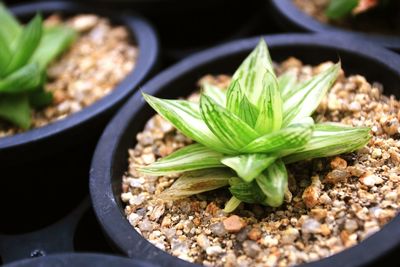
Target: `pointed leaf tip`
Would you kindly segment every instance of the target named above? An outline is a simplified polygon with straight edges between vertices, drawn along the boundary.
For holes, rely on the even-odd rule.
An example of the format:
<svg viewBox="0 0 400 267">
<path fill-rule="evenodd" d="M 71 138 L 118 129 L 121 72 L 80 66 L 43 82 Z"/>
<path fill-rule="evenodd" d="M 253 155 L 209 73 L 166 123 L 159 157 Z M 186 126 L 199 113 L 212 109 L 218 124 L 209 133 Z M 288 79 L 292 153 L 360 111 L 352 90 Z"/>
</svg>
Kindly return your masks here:
<svg viewBox="0 0 400 267">
<path fill-rule="evenodd" d="M 199 104 L 184 100 L 175 100 L 163 99 L 152 96 L 145 93 L 141 93 L 146 101 L 156 112 L 173 125 L 186 136 L 216 151 L 228 154 L 234 153 L 234 151 L 225 146 L 208 128 L 201 116 L 199 109 Z"/>
</svg>

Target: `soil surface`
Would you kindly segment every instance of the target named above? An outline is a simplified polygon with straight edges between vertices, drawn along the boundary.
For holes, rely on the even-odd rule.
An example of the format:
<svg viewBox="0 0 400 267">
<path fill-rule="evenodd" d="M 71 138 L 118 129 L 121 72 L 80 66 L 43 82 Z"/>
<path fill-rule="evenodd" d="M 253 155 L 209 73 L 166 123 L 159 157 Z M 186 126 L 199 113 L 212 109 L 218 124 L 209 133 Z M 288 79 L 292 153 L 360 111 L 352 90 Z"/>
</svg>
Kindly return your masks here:
<svg viewBox="0 0 400 267">
<path fill-rule="evenodd" d="M 48 79 L 44 89 L 53 93 L 53 103 L 41 110 L 35 110 L 32 114 L 32 128 L 40 127 L 64 118 L 94 103 L 111 92 L 126 76 L 134 68 L 138 54 L 137 46 L 133 42 L 128 29 L 123 26 L 112 26 L 109 19 L 89 14 L 84 14 L 71 17 L 65 20 L 60 16 L 56 14 L 45 19 L 45 25 L 65 24 L 75 29 L 79 34 L 78 38 L 62 56 L 49 66 L 47 71 Z M 24 131 L 8 123 L 0 120 L 0 137 L 15 134 Z"/>
<path fill-rule="evenodd" d="M 347 17 L 336 20 L 329 19 L 325 14 L 326 9 L 329 4 L 330 0 L 293 0 L 294 4 L 307 14 L 313 17 L 323 23 L 331 24 L 335 26 L 344 28 L 348 30 L 358 31 L 390 35 L 400 35 L 400 1 L 393 0 L 388 7 L 381 7 L 372 9 L 364 13 L 356 15 L 349 14 Z"/>
<path fill-rule="evenodd" d="M 157 115 L 150 119 L 142 132 L 138 133 L 136 146 L 129 150 L 129 168 L 123 178 L 121 198 L 126 205 L 125 213 L 133 228 L 160 249 L 185 260 L 211 266 L 291 266 L 324 258 L 357 244 L 379 230 L 397 214 L 400 202 L 400 145 L 399 134 L 400 104 L 393 96 L 385 96 L 379 83 L 369 83 L 364 77 L 357 75 L 346 77 L 342 70 L 338 79 L 318 108 L 314 116 L 317 121 L 333 121 L 355 126 L 369 126 L 373 136 L 369 144 L 357 152 L 288 165 L 290 194 L 286 196 L 285 203 L 279 208 L 243 204 L 232 214 L 223 213 L 223 208 L 230 195 L 227 189 L 205 193 L 177 201 L 161 201 L 157 196 L 171 185 L 178 176 L 151 177 L 136 172 L 138 166 L 149 164 L 192 142 Z M 275 67 L 278 74 L 290 69 L 296 72 L 299 80 L 304 81 L 330 66 L 330 61 L 314 67 L 306 65 L 294 58 L 290 58 Z M 203 77 L 225 89 L 231 78 L 225 75 Z M 196 93 L 189 98 L 195 100 L 199 97 Z"/>
</svg>

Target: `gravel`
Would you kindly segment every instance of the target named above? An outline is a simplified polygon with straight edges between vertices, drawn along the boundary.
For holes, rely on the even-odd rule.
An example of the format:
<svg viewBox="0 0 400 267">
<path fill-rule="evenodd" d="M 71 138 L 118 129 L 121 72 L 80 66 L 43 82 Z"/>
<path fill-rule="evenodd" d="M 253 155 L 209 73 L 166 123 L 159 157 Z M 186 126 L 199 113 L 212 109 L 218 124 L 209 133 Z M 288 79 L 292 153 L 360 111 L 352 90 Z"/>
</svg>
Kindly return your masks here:
<svg viewBox="0 0 400 267">
<path fill-rule="evenodd" d="M 287 196 L 285 204 L 278 208 L 241 204 L 233 214 L 227 214 L 222 211 L 224 204 L 229 198 L 228 190 L 222 189 L 175 201 L 160 202 L 157 195 L 170 186 L 178 176 L 155 177 L 142 175 L 136 171 L 136 167 L 142 164 L 150 154 L 157 159 L 193 142 L 179 133 L 158 115 L 149 120 L 143 131 L 137 135 L 138 142 L 135 147 L 129 150 L 129 168 L 123 177 L 123 191 L 121 198 L 126 203 L 125 213 L 132 226 L 155 245 L 180 258 L 208 266 L 290 266 L 317 260 L 334 254 L 359 243 L 372 234 L 378 231 L 397 214 L 400 202 L 400 168 L 400 147 L 399 134 L 400 104 L 393 96 L 382 95 L 382 86 L 377 83 L 370 83 L 360 75 L 345 76 L 343 72 L 317 110 L 314 118 L 319 121 L 332 121 L 357 126 L 365 125 L 372 128 L 372 139 L 365 147 L 356 152 L 337 156 L 296 163 L 288 166 L 291 196 Z M 333 63 L 327 62 L 314 67 L 306 65 L 294 58 L 290 58 L 275 67 L 278 74 L 290 68 L 297 74 L 300 80 L 305 80 L 325 69 Z M 203 78 L 225 87 L 230 81 L 229 75 L 207 76 Z M 136 196 L 144 196 L 144 201 L 140 204 L 132 204 L 130 200 Z M 154 212 L 161 203 L 165 206 L 161 216 L 153 216 Z M 198 94 L 190 96 L 191 101 L 198 99 Z M 141 179 L 140 186 L 131 179 Z"/>
<path fill-rule="evenodd" d="M 80 35 L 67 51 L 47 69 L 48 81 L 45 85 L 45 90 L 53 93 L 54 99 L 50 105 L 41 110 L 35 110 L 32 114 L 32 128 L 37 128 L 62 119 L 89 106 L 108 94 L 116 87 L 135 66 L 138 50 L 131 37 L 128 30 L 123 26 L 117 26 L 111 25 L 108 19 L 96 15 L 84 14 L 71 17 L 65 20 L 60 16 L 56 14 L 45 19 L 45 25 L 65 24 L 75 29 Z M 0 137 L 11 135 L 24 131 L 0 119 Z"/>
</svg>

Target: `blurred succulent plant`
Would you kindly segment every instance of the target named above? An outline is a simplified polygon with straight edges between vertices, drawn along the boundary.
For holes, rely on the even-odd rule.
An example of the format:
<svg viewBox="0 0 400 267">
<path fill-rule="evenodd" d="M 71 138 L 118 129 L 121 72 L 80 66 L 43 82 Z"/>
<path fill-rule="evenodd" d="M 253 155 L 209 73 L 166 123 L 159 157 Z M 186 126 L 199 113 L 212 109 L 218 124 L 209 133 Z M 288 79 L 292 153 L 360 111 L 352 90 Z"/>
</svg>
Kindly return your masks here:
<svg viewBox="0 0 400 267">
<path fill-rule="evenodd" d="M 369 128 L 363 127 L 356 128 L 332 123 L 315 123 L 311 116 L 328 90 L 335 81 L 340 70 L 340 63 L 333 65 L 306 82 L 298 83 L 296 75 L 292 72 L 287 72 L 277 78 L 274 72 L 272 62 L 265 41 L 261 40 L 257 47 L 244 61 L 234 74 L 226 92 L 209 84 L 205 84 L 200 99 L 200 103 L 181 100 L 170 100 L 157 98 L 143 93 L 144 99 L 163 117 L 171 123 L 186 136 L 197 142 L 187 146 L 152 164 L 138 168 L 140 172 L 151 175 L 165 175 L 184 172 L 171 187 L 163 192 L 160 197 L 168 199 L 176 199 L 226 186 L 228 186 L 233 196 L 224 209 L 231 213 L 241 202 L 256 203 L 276 207 L 282 205 L 288 177 L 285 164 L 320 157 L 327 157 L 356 150 L 364 146 L 370 138 Z"/>
<path fill-rule="evenodd" d="M 48 64 L 69 46 L 75 38 L 76 34 L 74 30 L 63 26 L 44 27 L 41 16 L 37 15 L 25 26 L 21 25 L 6 8 L 0 1 L 0 117 L 24 129 L 30 128 L 31 122 L 31 108 L 39 108 L 49 104 L 52 100 L 52 94 L 44 90 L 43 86 L 46 79 L 46 68 Z"/>
<path fill-rule="evenodd" d="M 346 16 L 350 14 L 356 15 L 365 12 L 378 6 L 379 4 L 384 6 L 388 4 L 391 0 L 330 0 L 328 7 L 325 12 L 328 17 L 335 20 Z"/>
</svg>

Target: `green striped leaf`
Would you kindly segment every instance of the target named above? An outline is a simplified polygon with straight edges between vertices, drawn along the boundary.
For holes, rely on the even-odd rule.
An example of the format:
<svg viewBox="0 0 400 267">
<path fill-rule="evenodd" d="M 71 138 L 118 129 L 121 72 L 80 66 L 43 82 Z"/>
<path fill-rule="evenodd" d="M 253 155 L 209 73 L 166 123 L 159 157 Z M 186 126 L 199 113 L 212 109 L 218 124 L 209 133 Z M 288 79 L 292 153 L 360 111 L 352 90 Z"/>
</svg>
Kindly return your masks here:
<svg viewBox="0 0 400 267">
<path fill-rule="evenodd" d="M 267 71 L 264 76 L 263 87 L 264 87 L 262 95 L 260 96 L 259 103 L 260 112 L 256 122 L 255 127 L 256 131 L 261 134 L 266 134 L 280 129 L 282 124 L 282 119 L 283 115 L 282 110 L 282 101 L 277 81 L 275 75 L 270 73 Z"/>
<path fill-rule="evenodd" d="M 229 213 L 233 212 L 240 204 L 242 202 L 234 196 L 232 196 L 229 201 L 225 204 L 224 211 L 224 212 Z"/>
<path fill-rule="evenodd" d="M 28 129 L 31 124 L 31 115 L 28 98 L 24 95 L 0 95 L 0 117 L 18 126 L 23 129 Z"/>
<path fill-rule="evenodd" d="M 246 203 L 255 204 L 265 204 L 266 197 L 256 182 L 257 181 L 253 181 L 249 183 L 245 182 L 241 179 L 236 177 L 232 177 L 229 181 L 229 186 L 230 184 L 229 190 L 234 197 L 239 200 Z"/>
<path fill-rule="evenodd" d="M 312 134 L 314 123 L 313 119 L 310 117 L 306 117 L 301 120 L 297 123 L 293 124 L 288 127 L 272 133 L 264 135 L 256 139 L 240 150 L 243 152 L 246 153 L 276 153 L 288 149 L 298 149 L 304 146 L 310 139 Z"/>
<path fill-rule="evenodd" d="M 258 111 L 256 107 L 248 100 L 245 94 L 241 90 L 239 82 L 235 80 L 230 85 L 228 89 L 226 99 L 227 97 L 226 106 L 227 110 L 228 110 L 237 116 L 245 122 L 250 126 L 254 126 L 257 120 L 258 115 Z"/>
<path fill-rule="evenodd" d="M 299 82 L 297 81 L 297 77 L 296 73 L 292 70 L 289 70 L 284 73 L 277 78 L 278 82 L 278 84 L 281 94 L 282 100 L 284 101 L 296 92 L 298 87 L 299 87 Z"/>
<path fill-rule="evenodd" d="M 200 144 L 192 144 L 176 151 L 170 155 L 161 159 L 160 160 L 149 165 L 137 169 L 140 171 L 140 172 L 153 175 L 164 175 L 208 168 L 221 167 L 225 166 L 220 162 L 224 155 Z"/>
<path fill-rule="evenodd" d="M 232 176 L 232 172 L 226 169 L 220 169 L 209 169 L 190 172 L 184 174 L 175 181 L 172 186 L 160 194 L 158 197 L 162 199 L 169 200 L 174 200 L 184 198 L 193 195 L 213 190 L 229 185 L 229 180 Z"/>
<path fill-rule="evenodd" d="M 6 69 L 10 62 L 12 58 L 12 52 L 6 40 L 0 35 L 0 73 L 3 73 Z"/>
<path fill-rule="evenodd" d="M 266 196 L 265 203 L 270 206 L 275 207 L 282 205 L 284 198 L 284 193 L 288 186 L 288 178 L 287 171 L 285 165 L 282 160 L 278 159 L 272 164 L 260 175 L 256 178 L 256 182 L 262 191 Z"/>
<path fill-rule="evenodd" d="M 201 114 L 204 120 L 208 127 L 219 139 L 225 146 L 232 150 L 239 151 L 243 147 L 256 138 L 257 138 L 258 134 L 248 125 L 237 116 L 231 112 L 219 105 L 209 97 L 203 94 L 200 99 L 200 104 Z"/>
<path fill-rule="evenodd" d="M 36 89 L 41 84 L 42 78 L 42 73 L 39 68 L 38 64 L 34 63 L 24 66 L 6 77 L 0 80 L 0 93 L 14 94 L 18 94 L 22 92 L 31 91 Z"/>
<path fill-rule="evenodd" d="M 28 62 L 39 43 L 42 35 L 42 19 L 40 15 L 36 15 L 23 30 L 16 41 L 14 49 L 13 48 L 14 53 L 12 58 L 10 62 L 4 72 L 0 74 L 0 76 L 6 76 L 11 73 L 18 69 L 24 65 Z"/>
<path fill-rule="evenodd" d="M 264 170 L 269 166 L 275 161 L 277 157 L 275 156 L 264 154 L 245 154 L 236 156 L 228 157 L 224 157 L 221 161 L 223 164 L 229 167 L 235 171 L 239 177 L 243 179 L 246 182 L 250 182 Z"/>
<path fill-rule="evenodd" d="M 7 43 L 9 44 L 13 42 L 21 32 L 22 31 L 22 27 L 12 14 L 13 13 L 9 12 L 2 2 L 0 2 L 0 39 L 2 39 Z"/>
<path fill-rule="evenodd" d="M 370 139 L 370 128 L 366 127 L 351 127 L 338 124 L 325 123 L 321 124 L 316 124 L 310 141 L 299 151 L 285 157 L 283 159 L 285 163 L 291 163 L 303 160 L 313 159 L 314 158 L 327 157 L 351 152 L 359 149 L 366 145 Z"/>
<path fill-rule="evenodd" d="M 259 98 L 262 93 L 263 89 L 263 81 L 266 70 L 273 74 L 274 72 L 271 58 L 266 44 L 264 40 L 265 39 L 261 39 L 257 46 L 243 62 L 233 75 L 232 80 L 238 80 L 243 91 L 244 91 L 251 103 L 257 105 Z"/>
<path fill-rule="evenodd" d="M 64 51 L 72 44 L 75 39 L 77 34 L 73 29 L 63 26 L 54 26 L 56 27 L 46 28 L 40 42 L 31 59 L 30 58 L 30 62 L 38 63 L 41 69 L 44 70 L 50 62 L 60 55 Z"/>
<path fill-rule="evenodd" d="M 225 106 L 226 104 L 226 91 L 214 85 L 205 82 L 202 85 L 203 90 L 202 93 L 208 96 L 214 100 L 217 103 L 222 106 Z"/>
<path fill-rule="evenodd" d="M 157 98 L 144 93 L 143 94 L 144 98 L 150 106 L 157 111 L 157 113 L 167 120 L 186 136 L 194 140 L 195 141 L 222 153 L 231 154 L 236 152 L 228 148 L 211 132 L 203 121 L 200 113 L 198 104 L 192 102 L 181 100 L 169 100 Z"/>
<path fill-rule="evenodd" d="M 315 110 L 318 106 L 328 90 L 329 90 L 337 78 L 341 67 L 340 62 L 339 62 L 323 72 L 317 75 L 308 81 L 291 96 L 284 102 L 283 107 L 284 117 L 283 121 L 283 125 L 285 126 L 289 125 L 292 121 L 296 121 L 302 118 L 310 116 Z"/>
</svg>

